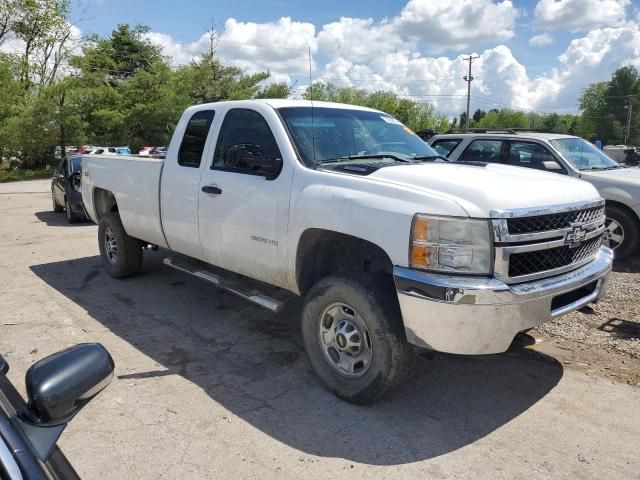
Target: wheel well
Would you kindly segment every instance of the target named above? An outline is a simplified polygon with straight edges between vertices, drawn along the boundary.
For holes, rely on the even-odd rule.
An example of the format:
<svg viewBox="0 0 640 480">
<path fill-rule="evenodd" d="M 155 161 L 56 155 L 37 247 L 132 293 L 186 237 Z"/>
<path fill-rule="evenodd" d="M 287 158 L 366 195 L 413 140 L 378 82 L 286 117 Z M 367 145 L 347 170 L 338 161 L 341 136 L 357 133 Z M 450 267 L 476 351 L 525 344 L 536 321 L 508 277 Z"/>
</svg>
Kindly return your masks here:
<svg viewBox="0 0 640 480">
<path fill-rule="evenodd" d="M 640 220 L 637 215 L 631 208 L 624 204 L 613 200 L 605 200 L 605 208 L 608 206 L 615 206 L 615 207 L 623 210 L 630 214 L 632 218 L 636 219 L 636 223 L 640 224 Z"/>
<path fill-rule="evenodd" d="M 373 243 L 357 237 L 323 229 L 308 229 L 302 235 L 298 246 L 296 258 L 296 279 L 300 292 L 303 296 L 318 280 L 331 274 L 344 273 L 367 272 L 392 275 L 393 265 L 389 257 L 383 249 Z"/>
<path fill-rule="evenodd" d="M 94 207 L 96 215 L 98 220 L 107 213 L 114 211 L 118 212 L 117 202 L 113 193 L 107 190 L 100 188 L 96 188 L 94 191 Z"/>
</svg>

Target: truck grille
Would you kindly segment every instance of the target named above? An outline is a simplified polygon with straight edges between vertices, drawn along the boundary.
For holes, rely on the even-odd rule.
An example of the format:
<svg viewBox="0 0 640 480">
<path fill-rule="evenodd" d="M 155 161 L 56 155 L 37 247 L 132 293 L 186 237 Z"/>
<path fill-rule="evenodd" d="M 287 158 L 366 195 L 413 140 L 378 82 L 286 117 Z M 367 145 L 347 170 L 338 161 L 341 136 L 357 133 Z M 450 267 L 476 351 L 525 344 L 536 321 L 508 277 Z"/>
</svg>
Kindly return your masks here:
<svg viewBox="0 0 640 480">
<path fill-rule="evenodd" d="M 537 210 L 496 211 L 497 218 L 492 219 L 495 245 L 495 257 L 494 276 L 508 284 L 535 280 L 570 271 L 594 259 L 600 250 L 605 222 L 605 209 L 603 200 L 576 205 L 568 205 L 565 209 L 552 207 L 545 211 Z"/>
<path fill-rule="evenodd" d="M 579 263 L 586 259 L 597 254 L 602 242 L 602 235 L 593 238 L 583 242 L 577 247 L 563 246 L 544 250 L 540 250 L 511 254 L 509 265 L 509 277 L 513 278 L 545 271 L 552 270 Z"/>
<path fill-rule="evenodd" d="M 513 235 L 541 232 L 569 228 L 575 223 L 588 224 L 593 222 L 604 216 L 604 206 L 575 211 L 536 216 L 528 217 L 513 218 L 507 220 L 508 232 Z"/>
</svg>

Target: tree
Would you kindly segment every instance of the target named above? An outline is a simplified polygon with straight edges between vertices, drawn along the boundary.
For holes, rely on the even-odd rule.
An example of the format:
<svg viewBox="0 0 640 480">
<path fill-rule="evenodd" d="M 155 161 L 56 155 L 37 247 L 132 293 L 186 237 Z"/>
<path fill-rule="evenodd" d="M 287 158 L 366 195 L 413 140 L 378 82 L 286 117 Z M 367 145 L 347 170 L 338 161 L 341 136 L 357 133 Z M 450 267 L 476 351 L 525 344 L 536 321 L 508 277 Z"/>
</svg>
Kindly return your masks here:
<svg viewBox="0 0 640 480">
<path fill-rule="evenodd" d="M 505 109 L 498 110 L 494 109 L 490 111 L 482 118 L 478 124 L 479 128 L 529 128 L 529 124 L 527 116 L 524 112 L 503 108 Z"/>
<path fill-rule="evenodd" d="M 579 135 L 588 138 L 594 136 L 602 140 L 606 143 L 623 143 L 628 119 L 628 109 L 632 108 L 631 128 L 629 144 L 640 143 L 640 75 L 634 66 L 625 66 L 618 69 L 613 73 L 610 81 L 593 83 L 583 90 L 579 103 L 581 114 L 576 130 Z"/>
<path fill-rule="evenodd" d="M 385 112 L 393 116 L 415 131 L 431 128 L 437 131 L 446 131 L 449 127 L 449 120 L 445 115 L 436 113 L 432 104 L 419 102 L 401 97 L 392 92 L 384 91 L 367 92 L 367 90 L 350 87 L 339 88 L 329 83 L 315 82 L 304 91 L 303 98 L 321 101 L 337 102 L 369 107 Z"/>
<path fill-rule="evenodd" d="M 486 112 L 484 110 L 478 109 L 474 112 L 474 113 L 472 117 L 474 124 L 476 124 L 486 116 Z"/>
<path fill-rule="evenodd" d="M 288 98 L 292 93 L 292 88 L 287 83 L 281 82 L 279 83 L 274 83 L 264 87 L 255 94 L 255 98 L 260 99 L 265 99 Z"/>
</svg>

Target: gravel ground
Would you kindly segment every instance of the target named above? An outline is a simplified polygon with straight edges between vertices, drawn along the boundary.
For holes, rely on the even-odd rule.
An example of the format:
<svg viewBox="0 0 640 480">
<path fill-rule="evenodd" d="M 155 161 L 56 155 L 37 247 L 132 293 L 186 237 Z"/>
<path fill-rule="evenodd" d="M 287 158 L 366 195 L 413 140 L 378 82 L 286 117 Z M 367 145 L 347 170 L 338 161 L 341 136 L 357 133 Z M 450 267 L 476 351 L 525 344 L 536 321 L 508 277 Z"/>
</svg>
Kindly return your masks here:
<svg viewBox="0 0 640 480">
<path fill-rule="evenodd" d="M 565 316 L 555 321 L 544 324 L 537 330 L 544 334 L 577 342 L 590 347 L 599 348 L 609 352 L 617 352 L 640 360 L 640 257 L 620 264 L 615 265 L 610 281 L 606 296 L 599 302 L 591 307 Z"/>
<path fill-rule="evenodd" d="M 581 371 L 591 375 L 605 376 L 617 382 L 640 386 L 640 257 L 615 264 L 605 297 L 596 304 L 542 325 L 530 332 L 537 342 L 532 348 L 553 356 L 563 363 L 565 367 Z"/>
</svg>

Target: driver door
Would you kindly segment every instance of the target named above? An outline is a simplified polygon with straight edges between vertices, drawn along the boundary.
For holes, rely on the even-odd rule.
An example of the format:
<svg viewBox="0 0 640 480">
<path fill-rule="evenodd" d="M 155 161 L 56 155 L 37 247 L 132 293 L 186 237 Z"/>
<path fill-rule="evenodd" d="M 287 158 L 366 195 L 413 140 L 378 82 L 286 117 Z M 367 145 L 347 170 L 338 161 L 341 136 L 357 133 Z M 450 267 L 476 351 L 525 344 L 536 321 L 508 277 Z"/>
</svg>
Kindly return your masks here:
<svg viewBox="0 0 640 480">
<path fill-rule="evenodd" d="M 285 134 L 270 106 L 257 106 L 254 108 L 232 108 L 224 112 L 224 118 L 218 130 L 213 154 L 201 174 L 198 206 L 199 236 L 204 256 L 208 263 L 278 286 L 286 285 L 286 240 L 289 204 L 293 168 L 285 162 L 277 177 L 269 180 L 258 170 L 242 163 L 231 162 L 229 152 L 236 150 L 238 145 L 256 147 L 268 158 L 282 158 L 280 146 L 273 132 L 274 128 L 282 130 L 278 136 Z"/>
</svg>

